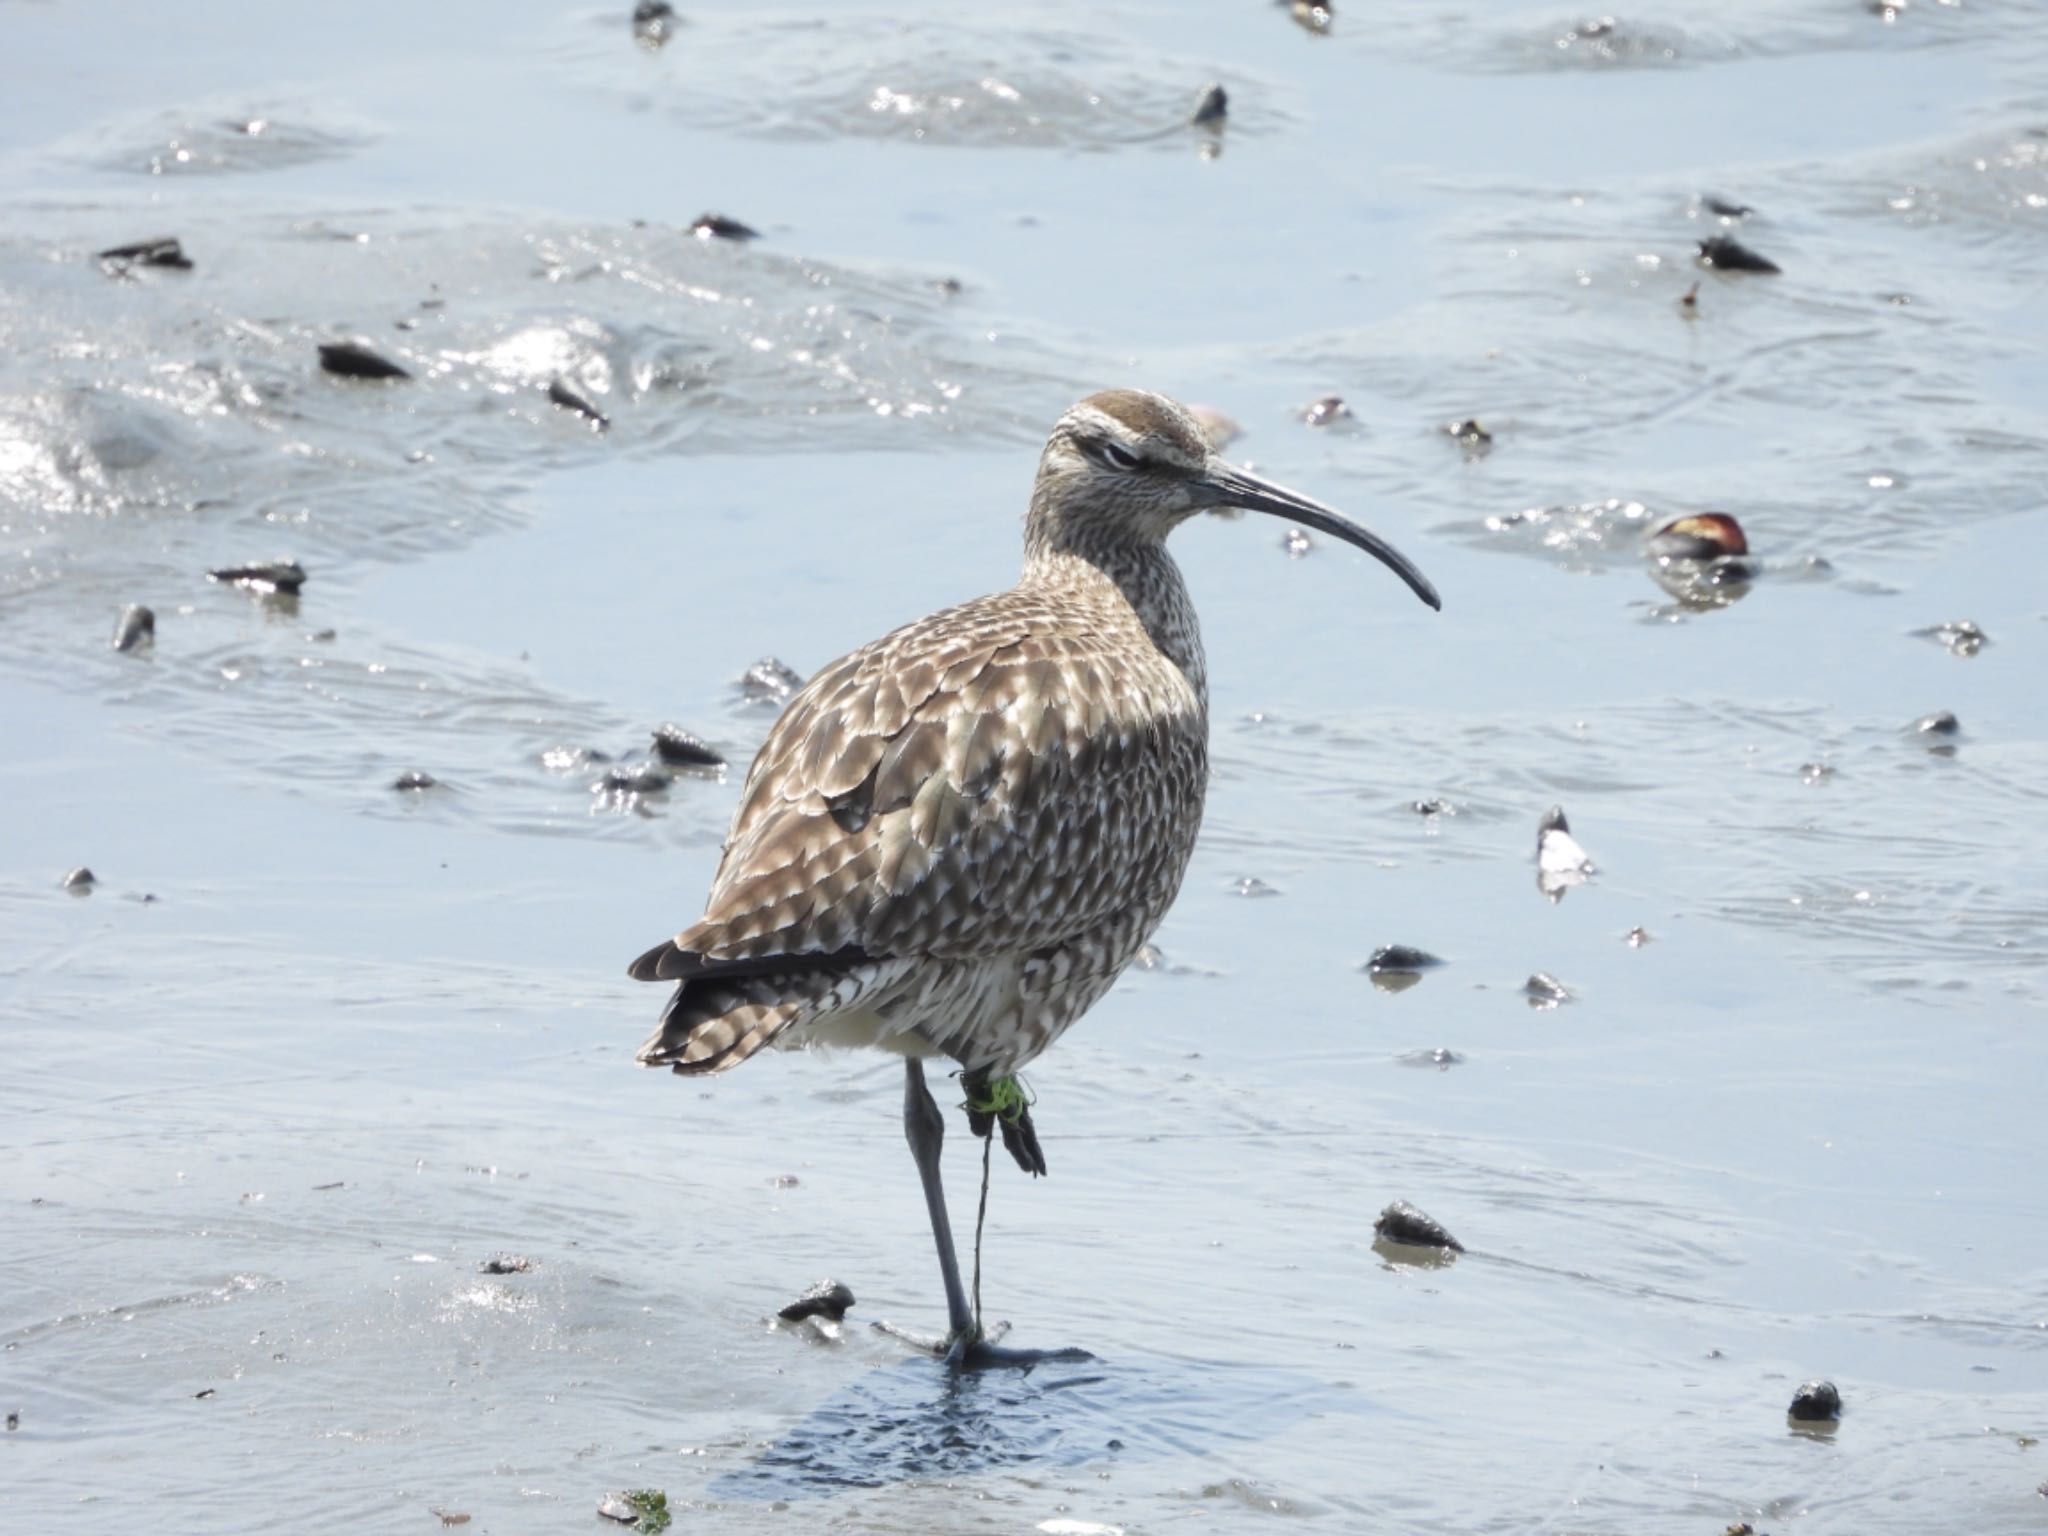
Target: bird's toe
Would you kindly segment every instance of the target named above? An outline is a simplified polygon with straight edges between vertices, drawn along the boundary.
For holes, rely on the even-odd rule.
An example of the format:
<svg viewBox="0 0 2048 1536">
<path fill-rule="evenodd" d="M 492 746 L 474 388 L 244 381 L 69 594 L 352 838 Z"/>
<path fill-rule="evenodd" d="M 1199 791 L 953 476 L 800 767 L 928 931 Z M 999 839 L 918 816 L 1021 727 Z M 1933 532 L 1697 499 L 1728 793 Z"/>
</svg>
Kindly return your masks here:
<svg viewBox="0 0 2048 1536">
<path fill-rule="evenodd" d="M 1023 1171 L 1035 1177 L 1047 1175 L 1048 1166 L 1028 1108 L 1022 1110 L 1013 1118 L 1005 1118 L 1000 1121 L 1005 1148 Z"/>
</svg>

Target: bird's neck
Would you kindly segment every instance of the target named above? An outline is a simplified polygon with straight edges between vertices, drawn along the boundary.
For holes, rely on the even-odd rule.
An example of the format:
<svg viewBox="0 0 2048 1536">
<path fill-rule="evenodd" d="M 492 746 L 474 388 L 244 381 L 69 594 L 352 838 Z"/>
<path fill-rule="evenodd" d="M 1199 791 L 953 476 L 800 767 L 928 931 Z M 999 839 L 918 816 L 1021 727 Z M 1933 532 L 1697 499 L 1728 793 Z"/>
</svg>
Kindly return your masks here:
<svg viewBox="0 0 2048 1536">
<path fill-rule="evenodd" d="M 1134 617 L 1156 649 L 1185 675 L 1199 697 L 1206 703 L 1206 665 L 1195 610 L 1178 567 L 1162 544 L 1104 540 L 1096 544 L 1034 542 L 1029 545 L 1021 587 L 1062 600 L 1099 604 Z"/>
</svg>

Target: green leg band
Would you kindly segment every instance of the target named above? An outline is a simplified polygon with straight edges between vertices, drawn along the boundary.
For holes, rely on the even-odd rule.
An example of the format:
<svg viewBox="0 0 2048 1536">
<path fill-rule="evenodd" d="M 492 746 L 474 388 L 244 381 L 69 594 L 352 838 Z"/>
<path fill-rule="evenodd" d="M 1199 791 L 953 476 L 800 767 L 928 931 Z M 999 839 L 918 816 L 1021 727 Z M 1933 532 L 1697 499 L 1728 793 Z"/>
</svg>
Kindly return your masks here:
<svg viewBox="0 0 2048 1536">
<path fill-rule="evenodd" d="M 1034 1097 L 1017 1077 L 987 1079 L 968 1089 L 966 1108 L 972 1113 L 992 1115 L 1011 1125 L 1015 1125 L 1034 1101 Z"/>
</svg>

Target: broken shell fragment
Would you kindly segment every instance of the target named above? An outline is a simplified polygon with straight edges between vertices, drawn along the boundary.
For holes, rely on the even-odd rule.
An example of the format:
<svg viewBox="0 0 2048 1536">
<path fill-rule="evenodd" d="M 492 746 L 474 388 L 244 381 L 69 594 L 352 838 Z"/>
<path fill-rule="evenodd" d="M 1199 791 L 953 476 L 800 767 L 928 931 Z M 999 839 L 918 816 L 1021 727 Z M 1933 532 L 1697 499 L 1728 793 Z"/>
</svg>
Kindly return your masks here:
<svg viewBox="0 0 2048 1536">
<path fill-rule="evenodd" d="M 855 1305 L 855 1296 L 844 1283 L 828 1279 L 815 1283 L 798 1298 L 780 1309 L 777 1314 L 783 1321 L 796 1322 L 821 1315 L 832 1322 L 841 1321 L 848 1310 Z"/>
<path fill-rule="evenodd" d="M 146 647 L 153 643 L 155 635 L 155 614 L 148 606 L 140 604 L 128 604 L 121 610 L 111 642 L 112 648 L 118 652 L 126 653 Z"/>
<path fill-rule="evenodd" d="M 407 369 L 376 352 L 365 343 L 357 341 L 318 344 L 319 363 L 322 370 L 338 377 L 362 380 L 401 380 L 413 377 Z"/>
<path fill-rule="evenodd" d="M 1464 1252 L 1464 1245 L 1434 1218 L 1406 1201 L 1397 1200 L 1386 1206 L 1374 1223 L 1374 1231 L 1377 1238 L 1386 1242 Z"/>
<path fill-rule="evenodd" d="M 1698 242 L 1700 264 L 1720 271 L 1778 274 L 1783 271 L 1780 266 L 1728 235 L 1719 235 Z"/>
</svg>

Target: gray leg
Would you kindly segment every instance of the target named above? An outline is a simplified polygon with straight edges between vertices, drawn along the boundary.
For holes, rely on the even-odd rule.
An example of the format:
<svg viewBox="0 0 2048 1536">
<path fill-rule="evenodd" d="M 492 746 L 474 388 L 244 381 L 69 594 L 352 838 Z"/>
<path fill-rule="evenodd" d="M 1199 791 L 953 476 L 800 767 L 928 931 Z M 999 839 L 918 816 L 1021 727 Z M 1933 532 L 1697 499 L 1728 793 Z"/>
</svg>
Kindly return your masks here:
<svg viewBox="0 0 2048 1536">
<path fill-rule="evenodd" d="M 915 1159 L 922 1182 L 947 1297 L 950 1341 L 973 1340 L 976 1335 L 975 1321 L 963 1289 L 944 1195 L 940 1158 L 944 1137 L 944 1119 L 925 1083 L 921 1060 L 909 1056 L 905 1062 L 904 1126 L 906 1138 Z"/>
<path fill-rule="evenodd" d="M 1017 1350 L 999 1346 L 985 1336 L 963 1290 L 944 1196 L 940 1162 L 945 1127 L 942 1116 L 926 1085 L 920 1060 L 907 1057 L 904 1111 L 905 1135 L 920 1172 L 947 1295 L 950 1334 L 937 1350 L 953 1369 L 1027 1368 L 1046 1361 L 1069 1362 L 1093 1359 L 1083 1350 Z M 991 1336 L 999 1338 L 1005 1325 L 997 1325 Z"/>
</svg>

